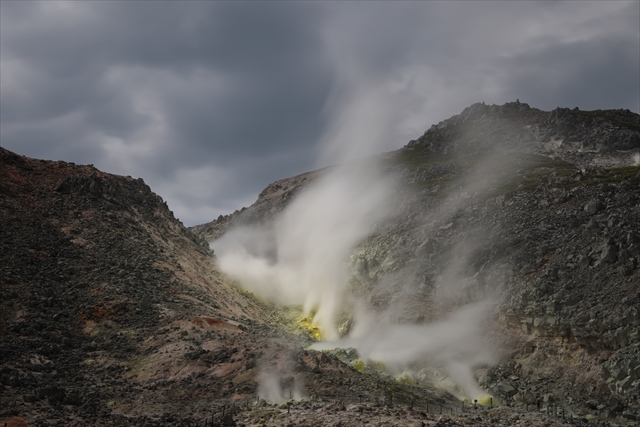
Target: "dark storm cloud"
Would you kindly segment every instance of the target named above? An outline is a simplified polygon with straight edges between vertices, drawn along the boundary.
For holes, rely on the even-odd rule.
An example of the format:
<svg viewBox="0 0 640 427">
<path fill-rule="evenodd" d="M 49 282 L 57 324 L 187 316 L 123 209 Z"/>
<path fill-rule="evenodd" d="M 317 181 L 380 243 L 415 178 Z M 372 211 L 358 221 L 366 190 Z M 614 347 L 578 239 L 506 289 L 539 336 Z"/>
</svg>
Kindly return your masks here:
<svg viewBox="0 0 640 427">
<path fill-rule="evenodd" d="M 640 80 L 638 72 L 640 68 L 640 52 L 636 51 L 639 41 L 632 38 L 607 38 L 593 41 L 580 41 L 552 46 L 544 49 L 537 49 L 504 62 L 502 69 L 505 76 L 504 81 L 509 85 L 513 95 L 524 99 L 541 109 L 552 109 L 559 106 L 566 107 L 578 106 L 586 110 L 623 108 L 640 111 Z M 571 105 L 559 104 L 563 100 L 571 100 Z M 549 91 L 555 95 L 551 101 L 548 96 Z"/>
<path fill-rule="evenodd" d="M 433 124 L 476 102 L 501 103 L 519 98 L 535 107 L 628 108 L 638 112 L 638 57 L 640 4 L 634 2 L 98 2 L 0 2 L 0 133 L 2 145 L 23 155 L 94 164 L 105 171 L 143 177 L 186 224 L 201 223 L 251 203 L 266 184 L 336 160 L 335 152 L 351 151 L 357 155 L 398 148 Z"/>
<path fill-rule="evenodd" d="M 206 2 L 192 3 L 113 2 L 75 3 L 2 2 L 2 145 L 27 155 L 96 164 L 105 171 L 142 176 L 173 205 L 184 205 L 199 197 L 173 188 L 171 179 L 190 179 L 186 169 L 202 167 L 200 175 L 226 184 L 180 182 L 184 185 L 218 187 L 216 194 L 201 190 L 202 197 L 238 200 L 237 193 L 255 195 L 264 184 L 286 174 L 303 172 L 313 164 L 309 148 L 317 141 L 323 125 L 320 113 L 330 85 L 330 71 L 322 60 L 322 45 L 315 31 L 323 12 L 312 4 Z M 262 159 L 274 158 L 270 166 L 258 166 L 242 159 L 255 157 Z M 236 165 L 213 174 L 212 167 Z M 228 202 L 208 200 L 229 210 Z M 171 189 L 164 192 L 158 184 Z M 188 216 L 186 209 L 176 209 Z"/>
<path fill-rule="evenodd" d="M 8 36 L 3 49 L 8 58 L 19 57 L 22 68 L 29 70 L 16 86 L 3 87 L 4 119 L 11 122 L 27 116 L 30 120 L 46 120 L 80 111 L 88 116 L 87 125 L 111 135 L 128 137 L 149 119 L 134 109 L 127 84 L 143 85 L 144 76 L 137 81 L 108 80 L 112 69 L 125 69 L 160 70 L 169 75 L 158 83 L 165 86 L 148 88 L 155 93 L 154 100 L 186 152 L 215 148 L 223 158 L 255 149 L 261 154 L 270 149 L 284 149 L 291 144 L 312 143 L 321 127 L 313 113 L 319 111 L 328 87 L 328 79 L 321 62 L 313 58 L 321 47 L 308 30 L 314 26 L 312 15 L 301 16 L 297 6 L 272 5 L 267 7 L 258 3 L 196 3 L 187 8 L 176 2 L 163 3 L 161 7 L 150 2 L 136 2 L 125 5 L 119 2 L 98 2 L 89 6 L 81 5 L 78 12 L 59 13 L 52 19 L 44 19 L 51 9 L 11 3 L 2 9 L 8 23 L 16 13 L 32 24 L 15 30 L 15 36 Z M 192 81 L 191 74 L 200 70 L 209 71 L 201 81 Z M 217 81 L 216 85 L 207 85 L 206 79 Z"/>
<path fill-rule="evenodd" d="M 183 140 L 195 142 L 193 148 L 208 150 L 212 147 L 216 148 L 215 154 L 227 160 L 234 160 L 236 156 L 245 156 L 249 150 L 254 155 L 262 156 L 275 150 L 284 150 L 301 144 L 311 146 L 317 138 L 322 128 L 320 113 L 328 88 L 327 78 L 312 70 L 304 70 L 298 74 L 266 75 L 244 80 L 230 79 L 210 86 L 193 84 L 194 91 L 181 87 L 176 90 L 166 90 L 160 97 L 169 124 L 177 136 Z"/>
</svg>

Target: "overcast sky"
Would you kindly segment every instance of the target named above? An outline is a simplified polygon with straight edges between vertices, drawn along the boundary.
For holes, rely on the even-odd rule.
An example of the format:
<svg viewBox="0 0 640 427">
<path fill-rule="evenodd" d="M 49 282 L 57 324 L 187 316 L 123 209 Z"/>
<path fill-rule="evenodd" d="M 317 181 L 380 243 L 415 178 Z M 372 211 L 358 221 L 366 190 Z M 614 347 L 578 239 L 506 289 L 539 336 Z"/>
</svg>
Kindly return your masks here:
<svg viewBox="0 0 640 427">
<path fill-rule="evenodd" d="M 559 106 L 586 109 L 626 108 L 640 113 L 640 1 L 569 1 L 281 2 L 220 2 L 84 1 L 64 2 L 0 1 L 0 145 L 18 153 L 33 157 L 94 165 L 105 172 L 142 177 L 186 225 L 203 223 L 252 203 L 269 182 L 329 164 L 345 155 L 354 156 L 400 148 L 434 124 L 477 102 L 502 104 L 517 99 L 547 111 Z"/>
</svg>

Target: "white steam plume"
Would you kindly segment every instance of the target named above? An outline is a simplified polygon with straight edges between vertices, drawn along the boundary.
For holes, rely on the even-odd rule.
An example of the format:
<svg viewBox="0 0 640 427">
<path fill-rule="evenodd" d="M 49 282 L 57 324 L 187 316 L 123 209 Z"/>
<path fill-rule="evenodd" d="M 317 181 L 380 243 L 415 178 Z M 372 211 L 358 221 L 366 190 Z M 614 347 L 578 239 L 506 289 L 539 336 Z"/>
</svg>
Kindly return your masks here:
<svg viewBox="0 0 640 427">
<path fill-rule="evenodd" d="M 433 302 L 443 307 L 458 307 L 446 317 L 428 325 L 402 324 L 392 322 L 407 309 L 409 295 L 418 288 L 407 274 L 404 279 L 408 282 L 390 293 L 391 303 L 384 312 L 372 312 L 360 307 L 355 311 L 354 325 L 348 337 L 340 341 L 316 344 L 314 348 L 352 347 L 357 349 L 362 359 L 383 362 L 391 372 L 399 373 L 411 369 L 413 365 L 427 362 L 431 367 L 442 368 L 448 376 L 461 390 L 461 398 L 478 399 L 487 396 L 487 391 L 482 391 L 475 380 L 473 371 L 477 367 L 495 364 L 498 360 L 498 352 L 488 337 L 488 320 L 494 307 L 492 291 L 485 288 L 476 275 L 468 277 L 464 274 L 480 242 L 485 236 L 481 233 L 474 239 L 467 239 L 452 250 L 448 258 L 441 266 L 441 274 L 436 281 Z M 496 153 L 491 153 L 477 161 L 475 166 L 469 170 L 463 184 L 425 218 L 425 226 L 421 228 L 422 238 L 427 238 L 443 224 L 449 222 L 454 213 L 474 202 L 476 197 L 488 191 L 512 175 L 511 166 L 505 164 L 506 158 Z M 504 175 L 493 173 L 496 169 L 505 170 Z M 404 307 L 393 303 L 397 301 L 404 303 Z"/>
<path fill-rule="evenodd" d="M 321 327 L 326 336 L 333 339 L 337 338 L 335 319 L 343 300 L 347 278 L 346 260 L 351 249 L 369 234 L 374 224 L 382 220 L 390 211 L 385 205 L 391 193 L 392 185 L 388 179 L 381 178 L 376 172 L 372 160 L 347 167 L 339 167 L 312 185 L 296 198 L 276 221 L 272 236 L 271 259 L 267 256 L 269 245 L 265 241 L 265 231 L 258 229 L 244 229 L 232 232 L 214 243 L 221 269 L 249 290 L 266 299 L 286 304 L 302 304 L 306 315 L 316 309 L 314 321 Z M 248 244 L 243 242 L 248 236 L 253 238 Z"/>
<path fill-rule="evenodd" d="M 306 315 L 315 310 L 314 323 L 319 325 L 326 336 L 332 339 L 338 338 L 334 319 L 342 305 L 347 282 L 346 262 L 350 251 L 372 232 L 376 224 L 390 214 L 394 183 L 390 178 L 381 176 L 379 160 L 370 157 L 362 159 L 376 151 L 389 136 L 393 117 L 390 103 L 384 101 L 389 98 L 391 89 L 367 84 L 362 74 L 352 71 L 342 73 L 324 108 L 331 123 L 320 142 L 318 167 L 333 162 L 342 163 L 332 168 L 302 191 L 276 220 L 272 230 L 250 229 L 232 231 L 213 244 L 222 270 L 249 290 L 266 299 L 286 304 L 302 304 Z"/>
<path fill-rule="evenodd" d="M 273 373 L 263 373 L 260 375 L 257 393 L 259 398 L 273 404 L 279 404 L 291 399 L 296 400 L 301 400 L 304 396 L 300 385 L 292 376 L 290 379 L 289 384 L 283 384 L 283 376 Z"/>
<path fill-rule="evenodd" d="M 476 399 L 487 395 L 478 387 L 473 374 L 473 367 L 494 364 L 497 360 L 497 355 L 491 345 L 486 341 L 485 334 L 490 313 L 493 306 L 487 299 L 462 307 L 444 319 L 426 325 L 404 324 L 385 324 L 379 321 L 377 316 L 371 312 L 361 313 L 355 321 L 355 325 L 349 337 L 340 341 L 316 344 L 313 348 L 320 349 L 340 347 L 344 348 L 355 347 L 362 359 L 383 362 L 390 371 L 400 372 L 408 368 L 411 363 L 426 360 L 444 367 L 449 376 L 463 391 L 467 398 Z"/>
<path fill-rule="evenodd" d="M 375 159 L 353 160 L 371 153 L 371 147 L 382 147 L 381 141 L 393 133 L 391 120 L 396 121 L 392 110 L 393 90 L 388 86 L 372 87 L 355 72 L 349 72 L 328 102 L 331 125 L 323 138 L 318 167 L 332 162 L 343 163 L 328 171 L 296 196 L 270 228 L 248 228 L 233 230 L 213 243 L 221 270 L 241 283 L 243 287 L 266 299 L 284 304 L 302 304 L 307 315 L 315 310 L 314 323 L 319 325 L 328 339 L 337 340 L 336 317 L 346 305 L 347 270 L 347 257 L 358 244 L 375 230 L 377 224 L 394 214 L 394 183 L 380 172 L 380 166 Z M 485 320 L 492 306 L 485 301 L 465 306 L 441 321 L 428 325 L 402 325 L 382 322 L 384 315 L 356 307 L 355 325 L 349 337 L 332 345 L 356 347 L 362 357 L 383 361 L 392 369 L 401 369 L 427 358 L 445 367 L 449 377 L 457 383 L 468 397 L 475 398 L 482 394 L 474 380 L 472 370 L 476 365 L 495 363 L 496 356 L 484 338 Z M 463 197 L 452 197 L 431 214 L 426 232 L 432 230 L 468 201 Z M 483 173 L 488 165 L 481 165 L 462 191 L 478 193 L 495 184 Z M 272 380 L 266 377 L 261 390 L 273 400 L 280 392 Z M 450 288 L 446 297 L 455 299 L 461 288 L 447 284 Z M 445 278 L 454 281 L 460 268 L 457 264 Z"/>
</svg>

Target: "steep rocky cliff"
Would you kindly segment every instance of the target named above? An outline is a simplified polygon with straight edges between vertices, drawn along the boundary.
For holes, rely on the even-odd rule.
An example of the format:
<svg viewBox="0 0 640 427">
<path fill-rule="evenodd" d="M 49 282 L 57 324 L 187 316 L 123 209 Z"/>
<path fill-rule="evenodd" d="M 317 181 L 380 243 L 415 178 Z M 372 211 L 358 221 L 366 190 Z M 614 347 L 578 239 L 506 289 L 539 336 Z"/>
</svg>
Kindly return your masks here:
<svg viewBox="0 0 640 427">
<path fill-rule="evenodd" d="M 627 110 L 588 111 L 560 108 L 547 113 L 518 101 L 500 106 L 475 103 L 460 114 L 435 125 L 400 150 L 386 155 L 384 170 L 401 181 L 396 213 L 355 249 L 349 259 L 351 292 L 366 296 L 371 307 L 392 313 L 396 321 L 419 323 L 437 318 L 452 307 L 489 296 L 498 303 L 495 314 L 500 326 L 496 334 L 504 338 L 504 356 L 500 365 L 475 372 L 482 386 L 513 406 L 560 405 L 584 416 L 633 424 L 639 418 L 640 356 L 640 116 Z M 268 224 L 321 172 L 316 172 L 278 181 L 268 186 L 253 206 L 192 229 L 210 241 L 237 225 Z M 401 311 L 388 310 L 401 299 L 406 300 Z M 343 332 L 349 329 L 348 317 L 341 326 Z"/>
</svg>

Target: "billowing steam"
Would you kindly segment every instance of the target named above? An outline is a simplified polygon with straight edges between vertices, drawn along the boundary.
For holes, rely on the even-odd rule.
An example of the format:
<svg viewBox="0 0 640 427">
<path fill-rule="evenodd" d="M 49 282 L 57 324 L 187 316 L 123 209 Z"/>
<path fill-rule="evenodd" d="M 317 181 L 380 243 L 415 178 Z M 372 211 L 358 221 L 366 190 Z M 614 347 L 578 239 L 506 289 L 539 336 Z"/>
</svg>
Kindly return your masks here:
<svg viewBox="0 0 640 427">
<path fill-rule="evenodd" d="M 633 156 L 633 161 L 635 166 L 636 166 L 640 165 L 640 153 L 635 153 Z"/>
<path fill-rule="evenodd" d="M 391 181 L 378 175 L 372 161 L 336 168 L 298 196 L 276 221 L 274 229 L 267 236 L 262 229 L 241 229 L 226 235 L 214 244 L 222 271 L 238 281 L 249 290 L 266 299 L 286 304 L 301 304 L 306 315 L 315 312 L 313 321 L 321 327 L 325 335 L 332 340 L 337 338 L 335 319 L 344 297 L 347 274 L 345 262 L 350 251 L 371 232 L 373 226 L 384 218 L 390 211 L 388 204 L 392 188 Z"/>
<path fill-rule="evenodd" d="M 364 308 L 365 304 L 349 307 L 351 299 L 347 293 L 347 261 L 351 252 L 382 223 L 396 213 L 394 182 L 390 176 L 381 172 L 380 162 L 372 158 L 354 160 L 363 145 L 380 146 L 380 138 L 389 135 L 388 120 L 393 114 L 382 114 L 390 107 L 383 93 L 359 89 L 351 93 L 346 102 L 332 100 L 333 124 L 326 135 L 328 149 L 321 156 L 324 160 L 331 159 L 341 164 L 328 170 L 300 193 L 269 227 L 234 229 L 212 244 L 217 254 L 220 269 L 262 298 L 282 304 L 301 304 L 306 315 L 314 314 L 313 322 L 320 326 L 326 338 L 333 341 L 330 346 L 355 347 L 362 358 L 383 361 L 389 369 L 401 371 L 426 358 L 442 367 L 468 398 L 477 398 L 482 394 L 473 377 L 474 366 L 495 363 L 495 356 L 483 336 L 487 317 L 492 305 L 485 301 L 464 306 L 437 322 L 427 325 L 406 325 L 390 322 L 388 317 Z M 266 376 L 261 383 L 260 393 L 273 402 L 283 397 L 278 378 Z M 338 315 L 345 309 L 351 310 L 355 324 L 346 338 L 339 340 L 336 324 Z M 445 218 L 463 203 L 456 199 L 445 203 L 431 218 L 434 224 Z M 455 283 L 447 283 L 446 299 L 455 298 L 462 288 Z M 477 192 L 487 186 L 480 179 L 471 179 L 468 191 Z M 454 282 L 457 265 L 444 280 Z M 414 284 L 407 282 L 405 289 Z M 395 311 L 403 310 L 396 306 Z"/>
<path fill-rule="evenodd" d="M 431 365 L 443 370 L 459 389 L 460 395 L 473 399 L 486 395 L 479 388 L 472 374 L 475 366 L 495 364 L 497 356 L 485 338 L 486 322 L 493 305 L 486 300 L 465 305 L 437 322 L 425 325 L 400 324 L 389 321 L 395 316 L 368 310 L 363 303 L 351 308 L 355 324 L 346 338 L 339 340 L 336 325 L 337 316 L 347 305 L 347 278 L 346 261 L 351 251 L 374 230 L 376 225 L 393 214 L 393 182 L 379 173 L 374 161 L 368 160 L 335 168 L 299 194 L 276 220 L 272 228 L 243 228 L 232 231 L 214 243 L 221 269 L 249 290 L 266 299 L 283 304 L 301 304 L 307 314 L 315 312 L 314 323 L 319 324 L 329 341 L 324 347 L 355 347 L 363 360 L 382 361 L 390 372 L 408 371 L 418 362 L 428 359 Z M 444 267 L 436 285 L 435 301 L 452 307 L 478 298 L 462 298 L 467 291 L 460 272 L 466 264 L 467 255 L 463 249 Z M 261 382 L 259 393 L 272 402 L 281 401 L 283 394 L 278 377 L 265 376 Z M 431 218 L 437 224 L 464 204 L 463 199 L 454 197 L 434 212 Z M 471 180 L 470 189 L 478 190 L 478 180 Z M 404 309 L 395 304 L 392 311 L 400 312 Z M 408 283 L 404 288 L 410 288 L 414 284 Z"/>
<path fill-rule="evenodd" d="M 326 338 L 337 339 L 335 317 L 343 301 L 347 280 L 346 263 L 349 252 L 373 231 L 375 226 L 392 212 L 393 184 L 391 178 L 380 173 L 379 160 L 364 157 L 372 153 L 375 147 L 381 147 L 395 125 L 394 116 L 390 103 L 385 101 L 394 94 L 386 88 L 365 84 L 360 72 L 343 72 L 326 105 L 326 111 L 330 124 L 319 144 L 318 167 L 333 162 L 338 163 L 296 197 L 275 222 L 274 227 L 268 230 L 258 228 L 235 230 L 213 243 L 222 270 L 249 290 L 266 299 L 285 304 L 301 304 L 306 315 L 315 313 L 313 321 L 321 327 Z"/>
<path fill-rule="evenodd" d="M 266 373 L 262 372 L 259 380 L 259 384 L 257 392 L 259 398 L 271 403 L 281 403 L 291 399 L 298 400 L 303 398 L 302 386 L 292 378 L 289 381 L 284 380 L 282 376 L 274 373 Z"/>
<path fill-rule="evenodd" d="M 486 342 L 485 335 L 488 320 L 492 305 L 489 301 L 485 300 L 464 306 L 442 320 L 426 325 L 404 324 L 387 324 L 380 322 L 373 313 L 362 313 L 356 320 L 356 324 L 349 337 L 340 341 L 315 344 L 315 349 L 342 347 L 346 348 L 351 347 L 356 348 L 362 359 L 383 362 L 390 372 L 404 372 L 412 363 L 428 360 L 432 366 L 442 366 L 449 376 L 462 391 L 465 396 L 471 399 L 478 399 L 487 394 L 478 387 L 473 374 L 473 368 L 482 365 L 489 365 L 496 362 L 496 355 L 491 346 Z"/>
</svg>

